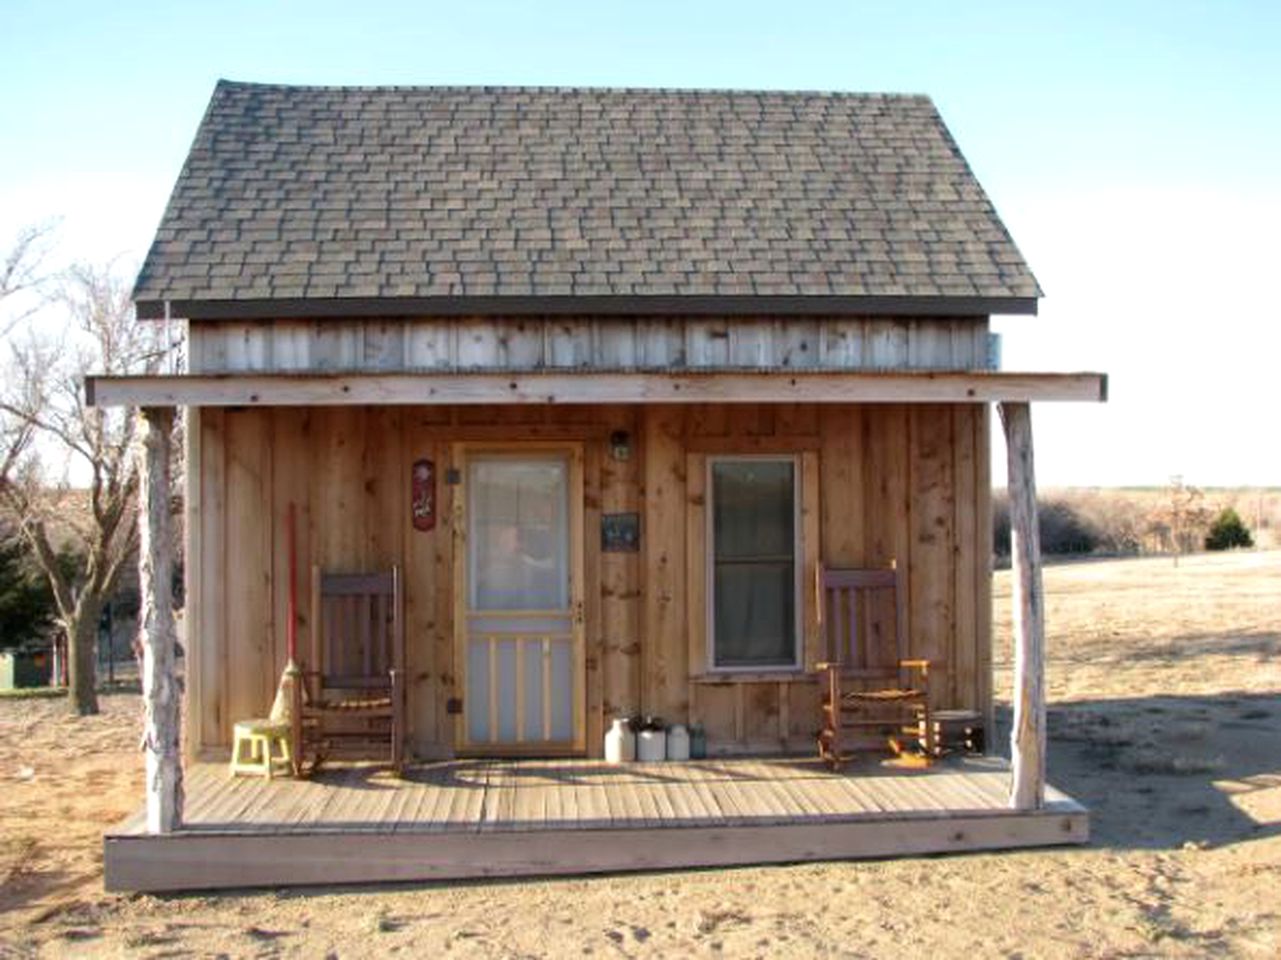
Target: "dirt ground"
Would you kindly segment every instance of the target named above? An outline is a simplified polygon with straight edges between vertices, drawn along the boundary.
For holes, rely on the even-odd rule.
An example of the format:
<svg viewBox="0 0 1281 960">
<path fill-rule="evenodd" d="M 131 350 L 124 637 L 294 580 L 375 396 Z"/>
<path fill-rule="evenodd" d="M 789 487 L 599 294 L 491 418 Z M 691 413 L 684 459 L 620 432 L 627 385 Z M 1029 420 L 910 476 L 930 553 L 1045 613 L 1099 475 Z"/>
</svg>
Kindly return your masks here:
<svg viewBox="0 0 1281 960">
<path fill-rule="evenodd" d="M 439 884 L 155 897 L 104 895 L 101 885 L 101 831 L 141 802 L 138 697 L 108 695 L 101 716 L 72 722 L 56 700 L 0 701 L 0 956 L 350 956 L 785 955 L 935 957 L 1281 956 L 1281 552 L 1186 558 L 1176 569 L 1168 559 L 1084 563 L 1047 569 L 1051 780 L 1091 808 L 1094 841 L 1086 848 L 544 881 Z M 1009 580 L 997 576 L 997 648 L 1008 648 Z M 998 658 L 998 691 L 1008 690 L 1010 664 Z"/>
</svg>

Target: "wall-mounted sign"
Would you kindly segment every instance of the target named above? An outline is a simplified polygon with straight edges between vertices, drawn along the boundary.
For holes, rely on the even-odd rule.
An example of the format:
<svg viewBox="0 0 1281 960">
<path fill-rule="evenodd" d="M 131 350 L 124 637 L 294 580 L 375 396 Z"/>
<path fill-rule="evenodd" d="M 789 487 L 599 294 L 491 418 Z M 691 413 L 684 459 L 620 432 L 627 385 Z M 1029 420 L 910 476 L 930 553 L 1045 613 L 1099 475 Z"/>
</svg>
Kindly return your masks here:
<svg viewBox="0 0 1281 960">
<path fill-rule="evenodd" d="M 434 529 L 436 520 L 435 469 L 432 460 L 422 459 L 413 463 L 411 475 L 411 507 L 413 528 L 420 531 L 429 531 Z"/>
<path fill-rule="evenodd" d="M 639 548 L 640 526 L 638 513 L 602 514 L 602 550 L 606 552 L 637 552 Z"/>
</svg>

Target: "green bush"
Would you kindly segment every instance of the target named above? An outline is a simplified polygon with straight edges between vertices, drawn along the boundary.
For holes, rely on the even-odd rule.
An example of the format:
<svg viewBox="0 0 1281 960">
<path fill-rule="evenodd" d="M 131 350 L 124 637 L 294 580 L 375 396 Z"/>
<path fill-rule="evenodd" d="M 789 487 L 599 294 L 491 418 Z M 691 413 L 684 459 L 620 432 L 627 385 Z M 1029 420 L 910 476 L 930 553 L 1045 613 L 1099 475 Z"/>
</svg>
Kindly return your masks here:
<svg viewBox="0 0 1281 960">
<path fill-rule="evenodd" d="M 1231 506 L 1222 510 L 1213 522 L 1205 539 L 1205 549 L 1215 551 L 1227 550 L 1237 547 L 1253 547 L 1253 539 L 1237 512 Z"/>
</svg>

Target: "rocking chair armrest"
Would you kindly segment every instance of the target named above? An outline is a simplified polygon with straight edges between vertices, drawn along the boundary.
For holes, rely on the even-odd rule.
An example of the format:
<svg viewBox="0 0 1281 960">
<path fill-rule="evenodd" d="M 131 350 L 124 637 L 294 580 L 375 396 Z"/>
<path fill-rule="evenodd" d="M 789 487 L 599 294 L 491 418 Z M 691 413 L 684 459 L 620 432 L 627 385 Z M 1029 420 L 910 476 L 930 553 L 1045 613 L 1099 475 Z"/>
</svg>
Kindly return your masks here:
<svg viewBox="0 0 1281 960">
<path fill-rule="evenodd" d="M 841 669 L 842 665 L 840 661 L 823 661 L 815 664 L 815 670 L 819 672 L 827 672 Z"/>
<path fill-rule="evenodd" d="M 932 661 L 928 659 L 912 658 L 914 659 L 903 659 L 898 661 L 899 668 L 902 670 L 918 670 L 923 680 L 927 682 Z"/>
</svg>

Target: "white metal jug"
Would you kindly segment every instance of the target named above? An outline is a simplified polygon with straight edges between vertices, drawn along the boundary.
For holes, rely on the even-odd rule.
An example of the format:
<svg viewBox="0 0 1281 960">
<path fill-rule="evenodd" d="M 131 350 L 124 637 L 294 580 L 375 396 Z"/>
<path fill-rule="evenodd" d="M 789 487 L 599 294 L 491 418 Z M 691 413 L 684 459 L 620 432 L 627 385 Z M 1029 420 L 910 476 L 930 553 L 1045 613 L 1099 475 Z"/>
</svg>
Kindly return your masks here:
<svg viewBox="0 0 1281 960">
<path fill-rule="evenodd" d="M 637 741 L 637 759 L 642 762 L 651 762 L 664 761 L 666 754 L 666 732 L 661 729 L 646 729 L 639 733 Z"/>
<path fill-rule="evenodd" d="M 681 724 L 675 724 L 667 729 L 666 758 L 671 761 L 684 761 L 690 759 L 690 736 L 687 728 Z"/>
<path fill-rule="evenodd" d="M 623 763 L 635 760 L 636 750 L 636 738 L 626 719 L 616 717 L 612 722 L 610 729 L 606 732 L 604 740 L 604 748 L 605 758 L 608 763 Z"/>
</svg>

